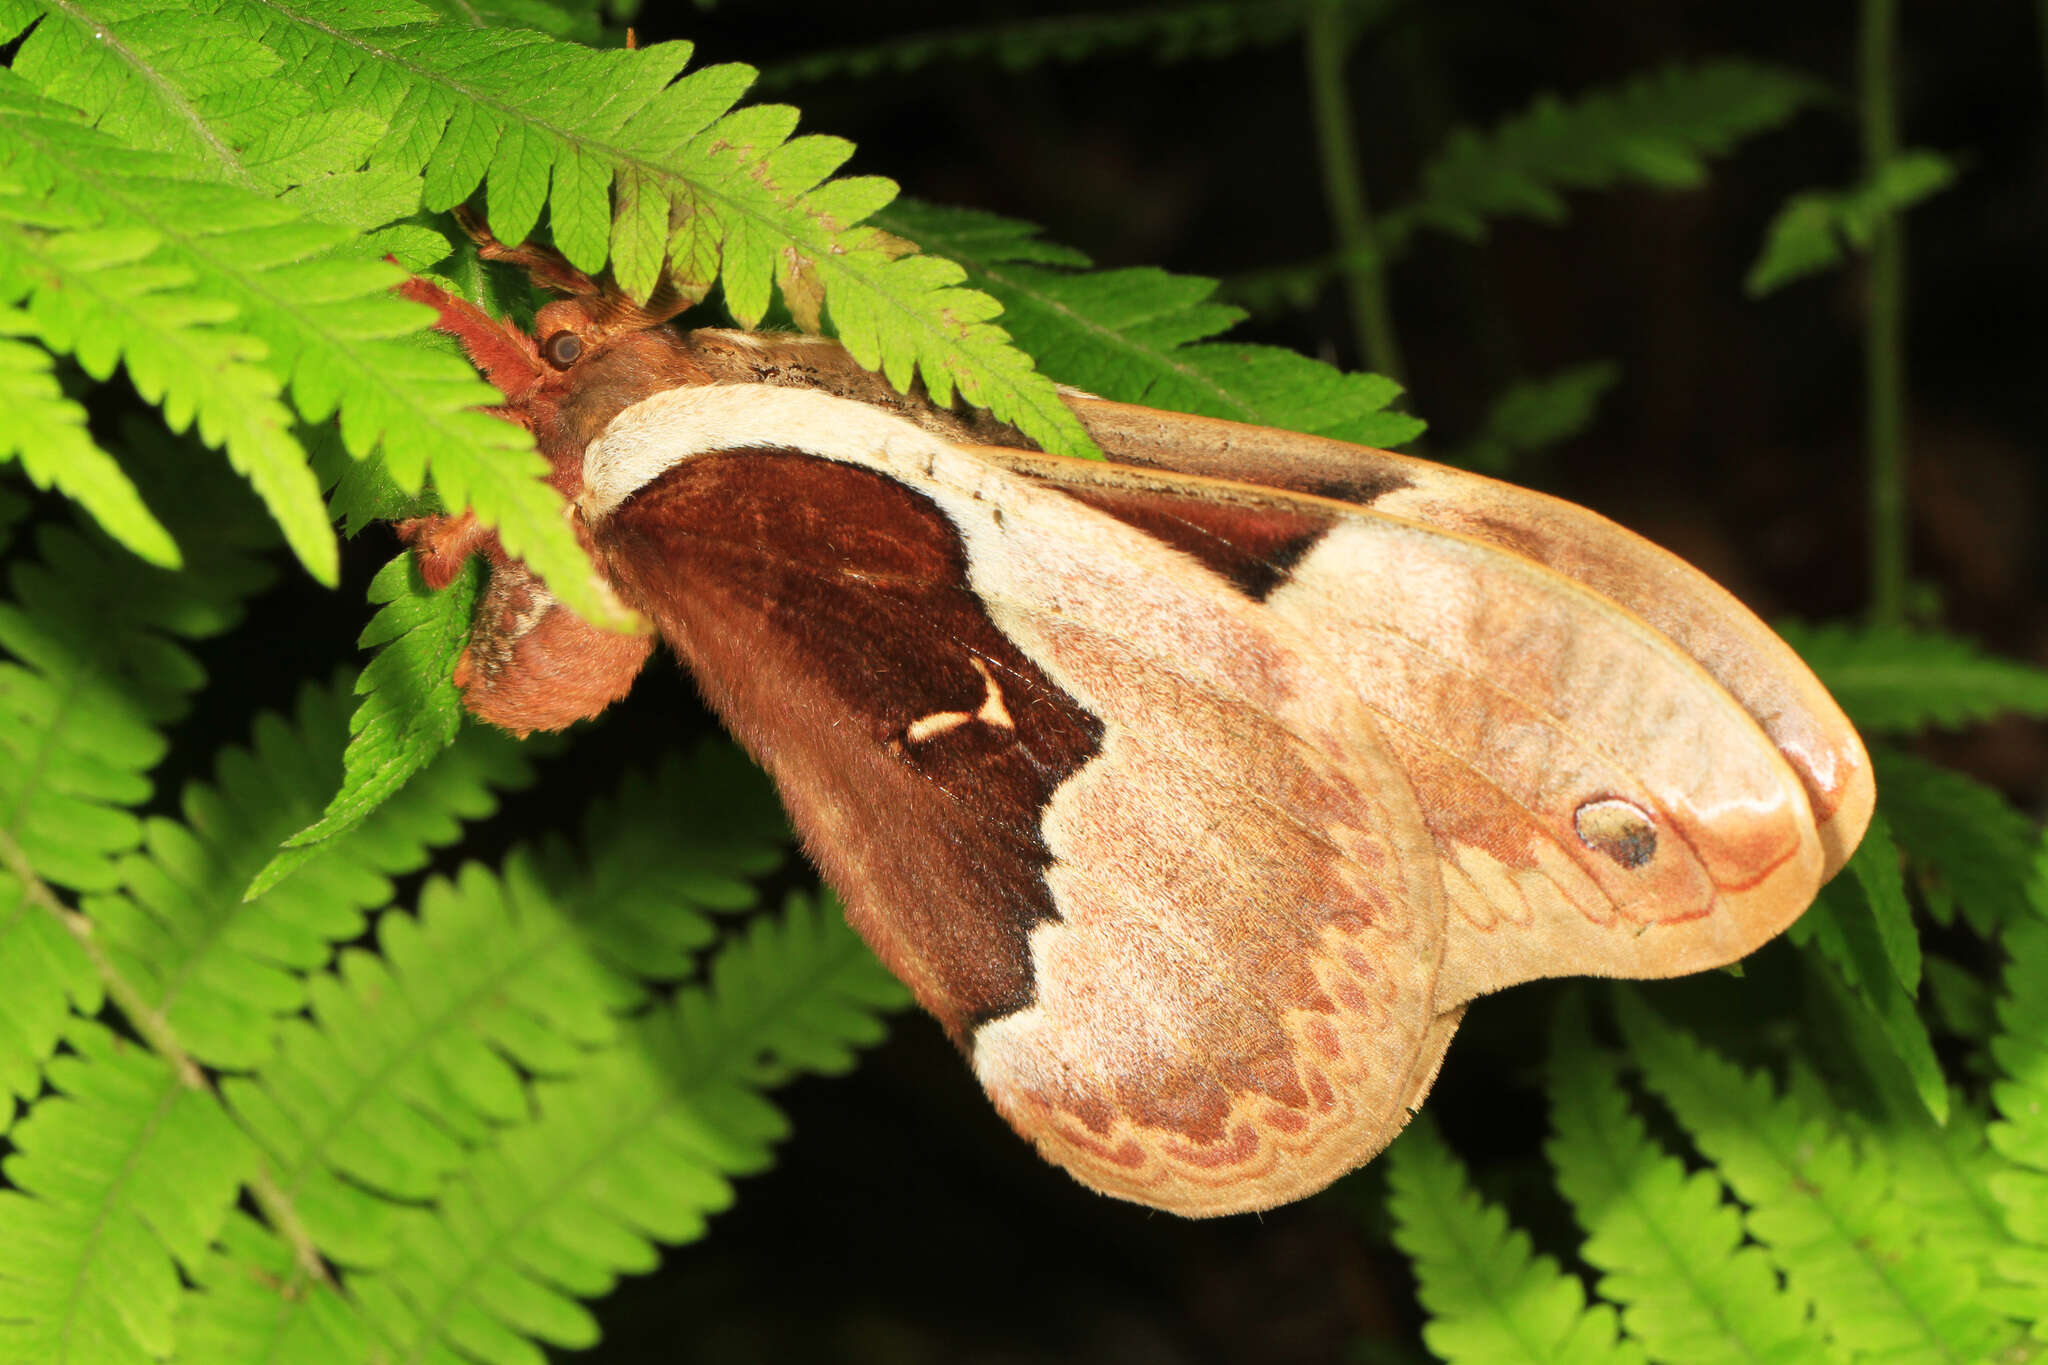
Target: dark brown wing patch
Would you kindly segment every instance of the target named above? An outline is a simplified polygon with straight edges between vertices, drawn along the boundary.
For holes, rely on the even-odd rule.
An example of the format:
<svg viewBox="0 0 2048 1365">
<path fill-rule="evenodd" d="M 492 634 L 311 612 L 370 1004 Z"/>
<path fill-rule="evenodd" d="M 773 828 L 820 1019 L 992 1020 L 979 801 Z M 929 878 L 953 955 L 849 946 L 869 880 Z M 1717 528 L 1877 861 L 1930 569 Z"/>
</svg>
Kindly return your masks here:
<svg viewBox="0 0 2048 1365">
<path fill-rule="evenodd" d="M 641 490 L 600 527 L 597 538 L 624 598 L 657 620 L 665 639 L 692 661 L 710 702 L 779 784 L 799 831 L 828 880 L 845 891 L 856 926 L 960 1042 L 979 1024 L 1031 1004 L 1030 927 L 1056 915 L 1041 873 L 1049 862 L 1039 825 L 1049 795 L 1098 750 L 1102 729 L 994 627 L 967 581 L 964 553 L 953 527 L 928 499 L 879 474 L 788 450 L 703 455 L 681 464 Z"/>
<path fill-rule="evenodd" d="M 1262 601 L 1286 580 L 1294 565 L 1313 548 L 1331 526 L 1332 519 L 1313 510 L 1199 500 L 1167 490 L 1107 485 L 1094 487 L 1078 486 L 1067 489 L 1068 494 L 1190 555 L 1256 601 Z"/>
</svg>

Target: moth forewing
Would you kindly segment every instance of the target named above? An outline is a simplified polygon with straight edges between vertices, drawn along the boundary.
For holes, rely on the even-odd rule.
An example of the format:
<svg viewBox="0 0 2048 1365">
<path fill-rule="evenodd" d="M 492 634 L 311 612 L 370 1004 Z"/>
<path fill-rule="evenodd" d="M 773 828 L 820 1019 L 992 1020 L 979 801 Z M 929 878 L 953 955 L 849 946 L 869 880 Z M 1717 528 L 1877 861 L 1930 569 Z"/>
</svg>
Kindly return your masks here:
<svg viewBox="0 0 2048 1365">
<path fill-rule="evenodd" d="M 972 691 L 901 705 L 886 697 L 862 721 L 931 779 L 903 808 L 836 786 L 783 735 L 756 742 L 810 845 L 835 844 L 849 909 L 885 958 L 926 979 L 997 1106 L 1045 1152 L 1097 1188 L 1190 1214 L 1264 1207 L 1314 1191 L 1385 1144 L 1445 1040 L 1434 983 L 1444 919 L 1434 854 L 1409 782 L 1381 737 L 1379 720 L 1297 628 L 1172 546 L 1108 513 L 890 414 L 818 391 L 722 386 L 657 394 L 621 414 L 586 454 L 586 507 L 611 509 L 592 524 L 601 545 L 611 537 L 611 516 L 636 517 L 632 494 L 667 473 L 651 461 L 734 460 L 733 449 L 781 447 L 908 491 L 937 508 L 959 550 L 951 584 L 1054 690 L 1096 723 L 1092 746 L 1029 816 L 1039 883 L 979 904 L 937 864 L 907 878 L 884 846 L 918 836 L 921 811 L 969 812 L 976 827 L 1017 824 L 1001 784 L 986 784 L 976 743 L 991 738 L 1028 761 L 1037 737 L 1012 725 L 926 727 L 930 717 L 968 715 Z M 1020 970 L 1029 998 L 988 1018 L 956 1007 L 985 963 L 959 959 L 946 921 L 967 915 L 1030 916 Z M 741 736 L 762 733 L 767 699 L 712 684 Z M 665 616 L 660 592 L 649 609 L 672 638 L 700 634 L 684 609 Z M 943 633 L 917 643 L 936 669 L 963 649 Z M 1009 659 L 975 670 L 1000 701 Z M 974 762 L 946 763 L 941 743 Z"/>
<path fill-rule="evenodd" d="M 1048 1156 L 1099 1190 L 1192 1216 L 1261 1208 L 1312 1192 L 1384 1147 L 1426 1093 L 1468 998 L 1518 980 L 1571 972 L 1658 976 L 1728 961 L 1783 927 L 1859 834 L 1868 809 L 1867 764 L 1846 723 L 1790 652 L 1705 578 L 1588 512 L 1393 455 L 1073 396 L 1069 401 L 1122 464 L 1062 460 L 1015 448 L 1016 435 L 890 392 L 819 340 L 631 329 L 583 300 L 543 315 L 572 339 L 525 350 L 492 333 L 488 352 L 537 357 L 507 411 L 534 430 L 613 590 L 655 622 L 731 729 L 774 777 L 804 841 L 861 932 L 961 1046 L 1000 1110 Z M 516 696 L 521 728 L 565 724 L 629 681 L 640 654 L 601 650 L 504 609 L 479 619 L 468 666 L 472 708 Z M 593 678 L 557 708 L 530 703 L 582 668 Z M 480 325 L 449 308 L 450 331 Z"/>
<path fill-rule="evenodd" d="M 1699 662 L 1761 725 L 1807 786 L 1830 876 L 1845 863 L 1866 829 L 1875 800 L 1871 767 L 1858 735 L 1825 689 L 1785 643 L 1726 590 L 1668 551 L 1576 504 L 1429 461 L 1321 438 L 1077 396 L 1068 402 L 1112 459 L 1322 495 L 1498 546 L 1563 575 L 1632 611 Z"/>
</svg>

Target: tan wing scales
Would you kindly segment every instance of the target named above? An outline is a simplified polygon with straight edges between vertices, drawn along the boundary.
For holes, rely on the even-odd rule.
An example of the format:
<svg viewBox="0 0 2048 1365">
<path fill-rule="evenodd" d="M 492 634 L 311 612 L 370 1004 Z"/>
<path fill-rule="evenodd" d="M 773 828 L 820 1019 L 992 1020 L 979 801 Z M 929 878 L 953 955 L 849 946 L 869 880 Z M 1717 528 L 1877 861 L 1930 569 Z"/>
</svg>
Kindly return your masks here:
<svg viewBox="0 0 2048 1365">
<path fill-rule="evenodd" d="M 1374 510 L 1499 546 L 1592 589 L 1638 615 L 1699 662 L 1749 711 L 1801 776 L 1815 814 L 1829 876 L 1847 862 L 1868 823 L 1876 799 L 1869 760 L 1855 732 L 1831 697 L 1789 647 L 1724 589 L 1671 553 L 1576 504 L 1428 461 L 1316 437 L 1075 396 L 1068 401 L 1114 461 L 1369 502 Z"/>
</svg>

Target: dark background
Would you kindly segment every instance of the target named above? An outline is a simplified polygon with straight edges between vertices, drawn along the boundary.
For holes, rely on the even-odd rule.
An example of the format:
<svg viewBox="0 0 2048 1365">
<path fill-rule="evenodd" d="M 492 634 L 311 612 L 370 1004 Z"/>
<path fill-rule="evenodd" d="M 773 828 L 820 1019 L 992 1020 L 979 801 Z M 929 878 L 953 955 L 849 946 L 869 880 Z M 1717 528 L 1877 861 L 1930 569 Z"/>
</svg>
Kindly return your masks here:
<svg viewBox="0 0 2048 1365">
<path fill-rule="evenodd" d="M 1635 186 L 1572 196 L 1568 223 L 1498 222 L 1482 247 L 1427 235 L 1395 270 L 1391 297 L 1426 449 L 1455 447 L 1507 383 L 1605 357 L 1623 367 L 1589 431 L 1514 476 L 1589 505 L 1690 557 L 1767 616 L 1851 616 L 1865 605 L 1861 271 L 1851 265 L 1752 302 L 1740 287 L 1771 215 L 1789 194 L 1857 179 L 1854 5 L 1544 5 L 1410 2 L 1360 44 L 1349 67 L 1365 180 L 1378 208 L 1406 199 L 1427 156 L 1456 124 L 1492 125 L 1547 90 L 1568 96 L 1679 62 L 1736 56 L 1804 70 L 1842 95 L 1714 161 L 1706 187 L 1676 194 Z M 587 1361 L 1185 1362 L 1419 1359 L 1411 1281 L 1387 1245 L 1372 1167 L 1321 1198 L 1266 1215 L 1192 1224 L 1101 1199 L 1040 1162 L 1000 1123 L 930 1022 L 907 1014 L 857 1075 L 784 1092 L 796 1132 L 774 1173 L 745 1181 L 709 1236 L 599 1306 L 608 1338 Z M 987 61 L 774 90 L 805 111 L 802 127 L 859 143 L 847 172 L 889 175 L 914 196 L 1026 218 L 1105 265 L 1147 265 L 1223 277 L 1316 257 L 1330 248 L 1299 41 L 1171 66 L 1125 56 L 1012 74 Z M 1957 157 L 1960 180 L 1908 218 L 1913 569 L 1944 624 L 2016 656 L 2048 663 L 2048 595 L 2044 595 L 2043 229 L 2048 223 L 2044 50 L 2033 3 L 1905 6 L 1900 141 Z M 1540 1041 L 1557 986 L 1539 984 L 1475 1007 L 1430 1105 L 1487 1186 L 1540 1226 L 1563 1215 L 1542 1203 Z M 643 19 L 642 39 L 693 38 L 701 62 L 775 63 L 913 32 L 1078 9 L 1045 4 L 869 3 L 839 8 L 788 0 Z M 603 791 L 659 737 L 707 726 L 678 670 L 658 668 L 464 856 L 571 823 L 582 790 Z M 394 545 L 380 528 L 348 547 L 348 584 L 332 596 L 296 580 L 259 603 L 249 631 L 311 660 L 345 660 L 364 613 L 360 589 Z M 1932 741 L 1931 752 L 2042 810 L 2043 727 L 2014 721 Z M 1255 319 L 1238 333 L 1358 367 L 1339 289 L 1307 313 Z M 289 702 L 218 687 L 206 693 L 178 748 L 198 755 L 243 733 L 249 706 Z M 1785 963 L 1767 952 L 1748 969 L 1748 1001 L 1764 1000 Z M 213 677 L 233 676 L 232 659 L 207 659 Z"/>
</svg>

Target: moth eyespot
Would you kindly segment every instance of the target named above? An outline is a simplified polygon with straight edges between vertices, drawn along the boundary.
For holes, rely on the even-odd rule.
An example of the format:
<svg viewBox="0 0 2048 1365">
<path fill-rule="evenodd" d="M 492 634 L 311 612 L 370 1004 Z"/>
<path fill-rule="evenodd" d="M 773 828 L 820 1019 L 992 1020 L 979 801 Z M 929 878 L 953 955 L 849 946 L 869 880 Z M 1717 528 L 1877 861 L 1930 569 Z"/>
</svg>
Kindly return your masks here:
<svg viewBox="0 0 2048 1365">
<path fill-rule="evenodd" d="M 1623 868 L 1631 870 L 1646 866 L 1656 854 L 1657 832 L 1654 821 L 1633 803 L 1615 797 L 1590 800 L 1579 807 L 1574 816 L 1575 831 L 1584 845 L 1607 856 Z"/>
<path fill-rule="evenodd" d="M 543 357 L 556 370 L 565 370 L 575 363 L 583 351 L 583 341 L 575 333 L 565 330 L 553 334 L 546 339 L 541 348 Z"/>
</svg>

